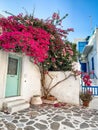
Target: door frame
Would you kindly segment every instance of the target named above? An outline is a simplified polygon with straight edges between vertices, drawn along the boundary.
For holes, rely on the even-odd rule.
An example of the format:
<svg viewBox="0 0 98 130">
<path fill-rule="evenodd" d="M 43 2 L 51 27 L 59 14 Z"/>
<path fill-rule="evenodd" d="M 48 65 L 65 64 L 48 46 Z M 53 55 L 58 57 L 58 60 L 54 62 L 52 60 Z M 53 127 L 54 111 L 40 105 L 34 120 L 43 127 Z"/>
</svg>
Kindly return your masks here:
<svg viewBox="0 0 98 130">
<path fill-rule="evenodd" d="M 15 97 L 20 96 L 21 96 L 21 72 L 22 68 L 21 70 L 22 64 L 22 57 L 20 55 L 16 55 L 16 54 L 11 53 L 8 55 L 7 64 L 7 73 L 8 71 L 8 67 L 9 61 L 9 57 L 13 58 L 18 59 L 18 63 L 19 61 L 18 65 L 19 69 L 18 67 L 19 71 L 18 69 L 19 74 L 18 77 L 18 82 L 17 91 L 17 95 L 15 96 L 6 96 L 7 82 L 7 75 L 9 74 L 6 74 L 6 80 L 5 93 L 5 98 Z"/>
</svg>

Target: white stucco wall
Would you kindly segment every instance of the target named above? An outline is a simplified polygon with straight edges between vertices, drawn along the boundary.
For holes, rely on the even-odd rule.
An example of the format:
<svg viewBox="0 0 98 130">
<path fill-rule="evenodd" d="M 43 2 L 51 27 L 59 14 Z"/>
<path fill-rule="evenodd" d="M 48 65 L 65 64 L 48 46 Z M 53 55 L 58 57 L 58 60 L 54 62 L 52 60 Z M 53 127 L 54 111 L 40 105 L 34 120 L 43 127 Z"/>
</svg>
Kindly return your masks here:
<svg viewBox="0 0 98 130">
<path fill-rule="evenodd" d="M 41 92 L 40 89 L 41 91 L 40 76 L 40 75 L 38 67 L 31 62 L 30 62 L 29 58 L 31 57 L 24 56 L 22 60 L 22 73 L 21 77 L 22 75 L 21 82 L 21 94 L 23 97 L 23 98 L 28 100 L 34 95 L 42 94 L 39 92 Z"/>
<path fill-rule="evenodd" d="M 95 52 L 97 52 L 96 56 L 96 60 L 95 58 L 96 62 L 95 67 L 95 72 L 98 79 L 98 27 L 96 30 L 96 47 L 97 51 Z"/>
<path fill-rule="evenodd" d="M 25 100 L 29 101 L 29 100 L 33 95 L 37 95 L 40 94 L 41 90 L 40 92 L 41 88 L 40 79 L 40 74 L 38 69 L 36 65 L 35 66 L 32 62 L 31 63 L 29 59 L 30 57 L 23 55 L 16 54 L 14 53 L 10 53 L 14 55 L 20 56 L 22 60 L 21 69 L 20 84 L 20 98 L 24 98 Z M 2 103 L 7 99 L 8 101 L 8 98 L 5 98 L 6 83 L 7 71 L 8 63 L 8 59 L 9 53 L 5 52 L 0 50 L 0 108 L 2 107 Z M 10 101 L 12 97 L 13 100 L 13 98 L 12 96 L 10 99 Z M 15 98 L 14 96 L 15 99 L 19 98 L 17 97 Z"/>
<path fill-rule="evenodd" d="M 8 54 L 6 52 L 2 51 L 0 51 L 0 99 L 5 97 L 5 92 L 6 82 L 4 81 L 6 81 L 7 67 Z"/>
<path fill-rule="evenodd" d="M 87 59 L 89 62 L 89 70 L 91 73 L 92 69 L 92 56 L 94 59 L 94 69 L 95 67 L 96 61 L 95 57 L 96 59 L 96 50 L 93 48 L 95 48 L 94 46 L 88 55 Z"/>
<path fill-rule="evenodd" d="M 78 76 L 76 80 L 75 77 L 71 76 L 71 77 L 57 85 L 56 87 L 52 89 L 51 94 L 53 95 L 60 101 L 73 104 L 79 105 L 79 99 L 80 83 L 80 79 Z M 64 76 L 64 72 L 49 72 L 49 73 L 54 79 L 50 87 L 52 86 L 59 81 L 63 79 L 64 79 L 65 75 Z M 46 86 L 48 86 L 51 80 L 50 79 L 48 75 L 46 77 Z M 70 72 L 65 73 L 68 75 Z"/>
<path fill-rule="evenodd" d="M 6 82 L 4 81 L 6 81 L 7 67 L 7 59 L 8 61 L 7 57 L 8 59 L 8 54 L 5 52 L 0 50 L 0 110 L 2 107 L 2 103 L 4 100 L 5 96 L 5 92 Z"/>
<path fill-rule="evenodd" d="M 96 39 L 95 37 L 96 41 L 96 46 L 97 44 L 96 48 L 98 53 L 98 27 L 96 30 Z"/>
<path fill-rule="evenodd" d="M 20 85 L 20 96 L 15 99 L 17 99 L 22 98 L 28 101 L 30 100 L 30 99 L 33 95 L 37 95 L 41 94 L 41 90 L 40 75 L 38 67 L 35 65 L 30 61 L 30 57 L 23 55 L 12 53 L 10 54 L 16 55 L 21 57 L 22 63 L 21 68 Z M 52 94 L 58 98 L 58 100 L 68 103 L 77 104 L 79 104 L 79 92 L 80 84 L 79 79 L 78 77 L 76 81 L 74 77 L 70 77 L 69 79 L 61 83 L 55 88 L 51 91 Z M 7 75 L 8 59 L 9 53 L 5 52 L 0 50 L 0 108 L 2 107 L 2 103 L 6 100 L 5 94 L 6 86 L 6 79 Z M 49 73 L 53 75 L 53 78 L 55 75 L 55 79 L 53 81 L 52 85 L 64 78 L 64 73 L 60 72 L 51 72 Z M 48 76 L 47 78 L 46 76 L 46 84 L 48 85 L 50 81 Z M 12 99 L 13 99 L 13 97 L 9 98 Z M 58 74 L 60 75 L 57 75 Z"/>
<path fill-rule="evenodd" d="M 98 77 L 98 29 L 96 29 L 95 33 L 93 35 L 90 40 L 89 44 L 92 44 L 93 46 L 92 50 L 90 51 L 87 57 L 87 59 L 89 62 L 89 71 L 92 71 L 92 56 L 94 59 L 94 72 L 97 77 Z"/>
</svg>

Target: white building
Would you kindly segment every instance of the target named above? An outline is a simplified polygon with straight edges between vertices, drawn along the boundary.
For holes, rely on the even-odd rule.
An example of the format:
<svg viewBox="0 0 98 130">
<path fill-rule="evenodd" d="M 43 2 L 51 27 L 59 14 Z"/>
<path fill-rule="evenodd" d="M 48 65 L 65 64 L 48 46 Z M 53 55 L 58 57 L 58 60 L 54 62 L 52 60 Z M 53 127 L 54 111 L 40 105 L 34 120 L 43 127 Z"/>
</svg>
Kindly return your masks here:
<svg viewBox="0 0 98 130">
<path fill-rule="evenodd" d="M 31 97 L 34 95 L 41 95 L 41 85 L 40 78 L 41 80 L 39 69 L 36 65 L 31 62 L 30 57 L 27 56 L 22 54 L 12 53 L 10 51 L 10 53 L 0 50 L 0 89 L 0 105 L 2 108 L 2 103 L 6 101 L 8 101 L 8 102 L 14 99 L 14 102 L 19 99 L 24 99 L 29 102 Z M 73 77 L 75 76 L 71 77 L 60 84 L 55 88 L 53 89 L 52 94 L 56 97 L 61 101 L 73 104 L 75 104 L 79 105 L 79 92 L 80 86 L 79 77 L 76 78 L 79 80 L 77 80 Z M 63 79 L 65 74 L 62 72 L 53 72 L 52 76 L 56 79 L 53 80 L 53 84 Z M 47 83 L 51 82 L 50 79 L 46 79 L 48 80 Z M 20 111 L 20 106 L 19 109 Z"/>
<path fill-rule="evenodd" d="M 25 109 L 23 108 L 28 108 L 30 104 L 29 105 L 30 100 L 33 95 L 41 95 L 41 77 L 39 69 L 35 64 L 33 64 L 29 56 L 27 56 L 23 54 L 8 52 L 3 51 L 5 50 L 0 50 L 0 109 L 1 109 L 4 102 L 4 107 L 9 109 L 8 111 L 14 112 L 20 110 Z M 68 81 L 64 82 L 61 84 L 55 89 L 53 89 L 52 94 L 59 99 L 58 100 L 65 102 L 79 105 L 79 87 L 80 89 L 79 78 L 76 81 L 74 77 L 71 77 Z M 64 72 L 63 75 L 60 73 L 60 76 L 55 76 L 55 81 L 57 81 L 63 78 L 64 78 Z M 1 33 L 0 34 L 2 33 L 2 28 L 0 28 Z"/>
<path fill-rule="evenodd" d="M 85 58 L 86 63 L 87 67 L 87 72 L 95 71 L 94 72 L 94 76 L 93 74 L 91 78 L 98 78 L 98 29 L 97 27 L 92 35 L 89 39 L 88 43 L 85 47 L 83 51 L 83 55 Z"/>
<path fill-rule="evenodd" d="M 9 101 L 14 100 L 14 103 L 16 99 L 18 103 L 18 99 L 24 99 L 29 102 L 30 98 L 34 95 L 40 95 L 41 93 L 40 88 L 41 90 L 40 76 L 39 69 L 30 61 L 30 57 L 21 54 L 11 53 L 10 53 L 0 50 L 0 107 L 2 107 L 2 103 L 6 101 Z"/>
<path fill-rule="evenodd" d="M 93 71 L 94 73 L 90 75 L 91 77 L 92 83 L 91 87 L 88 87 L 88 89 L 89 89 L 93 92 L 94 96 L 93 100 L 90 103 L 90 108 L 98 109 L 98 28 L 96 28 L 93 33 L 90 37 L 88 36 L 85 40 L 85 41 L 80 39 L 76 42 L 78 42 L 78 50 L 81 54 L 80 61 L 81 65 L 81 69 L 82 71 L 87 72 L 89 73 Z M 87 89 L 85 86 L 84 87 Z M 83 89 L 82 87 L 81 89 Z"/>
</svg>

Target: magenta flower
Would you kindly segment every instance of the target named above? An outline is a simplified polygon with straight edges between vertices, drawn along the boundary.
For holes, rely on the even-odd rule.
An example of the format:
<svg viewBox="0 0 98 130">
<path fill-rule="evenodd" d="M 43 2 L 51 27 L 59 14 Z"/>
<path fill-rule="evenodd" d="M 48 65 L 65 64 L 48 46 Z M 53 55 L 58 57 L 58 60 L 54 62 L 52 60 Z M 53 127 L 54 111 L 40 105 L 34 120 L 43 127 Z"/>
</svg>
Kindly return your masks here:
<svg viewBox="0 0 98 130">
<path fill-rule="evenodd" d="M 55 20 L 60 18 L 58 14 L 57 13 L 53 13 L 52 17 L 54 21 Z"/>
</svg>

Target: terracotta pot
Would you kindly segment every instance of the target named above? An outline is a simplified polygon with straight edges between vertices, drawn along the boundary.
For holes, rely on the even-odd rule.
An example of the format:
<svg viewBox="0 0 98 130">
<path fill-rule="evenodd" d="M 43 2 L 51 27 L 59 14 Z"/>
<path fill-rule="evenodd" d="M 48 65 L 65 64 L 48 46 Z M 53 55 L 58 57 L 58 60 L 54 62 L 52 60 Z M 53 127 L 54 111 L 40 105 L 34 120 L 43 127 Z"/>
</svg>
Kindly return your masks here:
<svg viewBox="0 0 98 130">
<path fill-rule="evenodd" d="M 83 106 L 88 107 L 89 107 L 89 101 L 83 101 Z"/>
<path fill-rule="evenodd" d="M 53 101 L 57 100 L 54 96 L 51 96 L 47 97 L 47 99 Z"/>
</svg>

